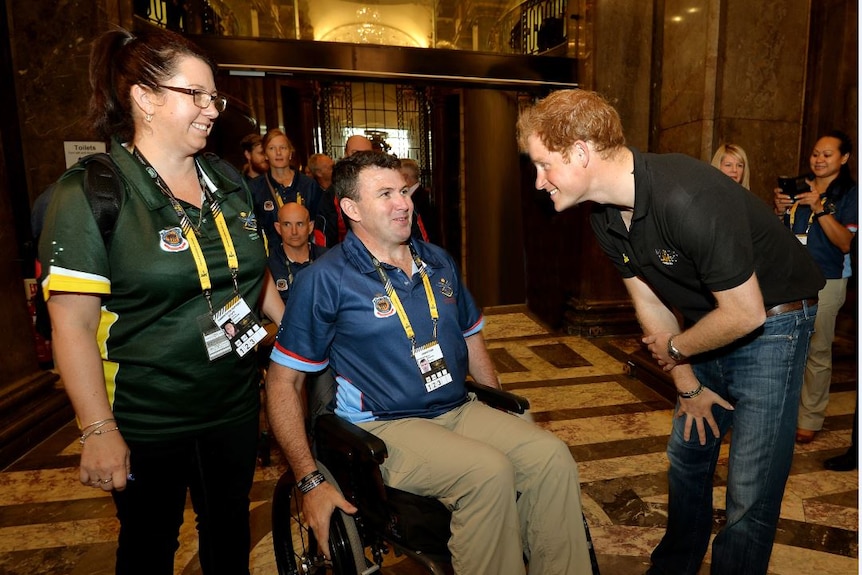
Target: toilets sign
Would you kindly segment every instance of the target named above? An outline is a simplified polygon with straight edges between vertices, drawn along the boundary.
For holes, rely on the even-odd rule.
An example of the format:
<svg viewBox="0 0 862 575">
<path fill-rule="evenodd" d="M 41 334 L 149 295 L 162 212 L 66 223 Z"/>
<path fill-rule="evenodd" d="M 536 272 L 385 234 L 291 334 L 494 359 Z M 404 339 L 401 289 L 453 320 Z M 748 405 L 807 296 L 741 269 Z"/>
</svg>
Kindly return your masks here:
<svg viewBox="0 0 862 575">
<path fill-rule="evenodd" d="M 81 158 L 94 153 L 102 153 L 106 152 L 106 146 L 104 142 L 98 141 L 64 141 L 64 147 L 66 168 L 71 167 Z"/>
</svg>

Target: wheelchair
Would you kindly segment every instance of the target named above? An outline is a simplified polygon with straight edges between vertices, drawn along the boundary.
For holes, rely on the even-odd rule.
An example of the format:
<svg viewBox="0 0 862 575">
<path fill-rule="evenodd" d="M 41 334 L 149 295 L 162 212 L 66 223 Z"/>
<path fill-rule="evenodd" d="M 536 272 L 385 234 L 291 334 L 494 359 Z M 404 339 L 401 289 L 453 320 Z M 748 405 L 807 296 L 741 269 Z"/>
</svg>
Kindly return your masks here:
<svg viewBox="0 0 862 575">
<path fill-rule="evenodd" d="M 376 436 L 329 412 L 316 417 L 311 427 L 312 445 L 320 472 L 359 510 L 353 516 L 336 509 L 331 519 L 329 537 L 331 560 L 325 560 L 318 547 L 314 534 L 302 517 L 297 480 L 289 469 L 279 478 L 272 498 L 272 533 L 278 575 L 363 575 L 379 572 L 386 554 L 392 549 L 396 556 L 408 555 L 431 575 L 452 574 L 451 557 L 447 547 L 451 512 L 436 499 L 410 493 L 387 486 L 383 482 L 380 466 L 387 457 L 386 444 Z M 514 394 L 467 381 L 468 390 L 489 406 L 522 415 L 530 408 L 528 400 Z M 591 543 L 590 552 L 594 573 L 599 573 Z"/>
</svg>

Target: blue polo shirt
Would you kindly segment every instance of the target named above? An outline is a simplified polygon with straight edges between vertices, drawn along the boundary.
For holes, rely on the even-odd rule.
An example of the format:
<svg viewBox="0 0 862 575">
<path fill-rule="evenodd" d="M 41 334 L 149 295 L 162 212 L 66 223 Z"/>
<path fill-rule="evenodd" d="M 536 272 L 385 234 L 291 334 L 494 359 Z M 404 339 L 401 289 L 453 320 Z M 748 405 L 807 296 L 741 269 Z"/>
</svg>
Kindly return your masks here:
<svg viewBox="0 0 862 575">
<path fill-rule="evenodd" d="M 308 261 L 300 263 L 293 262 L 286 256 L 282 242 L 270 248 L 270 254 L 267 262 L 276 287 L 283 301 L 287 302 L 292 284 L 299 272 L 306 268 L 320 257 L 327 252 L 327 248 L 309 242 L 310 258 Z"/>
<path fill-rule="evenodd" d="M 309 212 L 310 218 L 315 225 L 315 241 L 318 232 L 325 237 L 327 246 L 337 243 L 337 218 L 334 204 L 329 194 L 323 191 L 314 179 L 297 171 L 290 186 L 283 186 L 272 178 L 269 171 L 254 179 L 249 185 L 253 197 L 255 214 L 261 229 L 266 235 L 270 250 L 281 243 L 281 239 L 274 226 L 278 216 L 279 205 L 273 196 L 273 189 L 279 196 L 282 203 L 301 202 Z"/>
<path fill-rule="evenodd" d="M 462 282 L 452 258 L 440 247 L 413 239 L 413 245 L 428 275 L 438 310 L 437 338 L 453 381 L 428 393 L 412 352 L 412 346 L 366 249 L 351 230 L 342 242 L 296 277 L 271 357 L 275 363 L 304 372 L 317 372 L 331 365 L 335 373 L 337 384 L 335 414 L 352 422 L 411 417 L 436 417 L 462 404 L 466 399 L 465 381 L 468 364 L 466 338 L 481 331 L 484 319 Z M 389 277 L 416 334 L 416 347 L 422 346 L 433 339 L 433 324 L 421 275 L 416 271 L 410 278 L 401 270 L 383 263 L 382 267 Z"/>
<path fill-rule="evenodd" d="M 813 219 L 812 209 L 806 205 L 796 205 L 784 217 L 784 222 L 796 234 L 807 234 L 806 246 L 810 254 L 820 268 L 827 279 L 837 279 L 851 276 L 849 267 L 844 263 L 850 258 L 830 241 L 820 225 L 820 221 Z M 852 180 L 845 181 L 835 180 L 827 191 L 825 202 L 834 209 L 833 217 L 855 235 L 858 228 L 858 188 Z M 833 195 L 838 199 L 832 200 Z"/>
</svg>

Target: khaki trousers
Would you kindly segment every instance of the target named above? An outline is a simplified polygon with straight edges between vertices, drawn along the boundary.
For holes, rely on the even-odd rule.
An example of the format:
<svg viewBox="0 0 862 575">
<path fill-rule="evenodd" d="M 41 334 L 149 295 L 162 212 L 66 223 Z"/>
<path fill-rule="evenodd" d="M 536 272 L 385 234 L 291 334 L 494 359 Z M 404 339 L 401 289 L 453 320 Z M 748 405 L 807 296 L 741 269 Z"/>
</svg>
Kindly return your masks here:
<svg viewBox="0 0 862 575">
<path fill-rule="evenodd" d="M 845 302 L 848 279 L 828 279 L 825 287 L 820 290 L 814 332 L 811 338 L 800 399 L 800 406 L 797 426 L 802 429 L 818 431 L 822 429 L 829 398 L 832 370 L 832 345 L 834 340 L 836 319 L 840 309 Z"/>
<path fill-rule="evenodd" d="M 382 467 L 383 479 L 387 485 L 413 493 L 437 498 L 451 510 L 451 537 L 448 543 L 455 572 L 462 575 L 521 575 L 525 573 L 524 556 L 528 559 L 530 573 L 538 575 L 588 575 L 592 573 L 582 515 L 577 467 L 566 445 L 554 435 L 522 419 L 499 411 L 474 400 L 435 419 L 408 418 L 399 420 L 362 423 L 361 427 L 378 436 L 386 443 L 389 456 Z"/>
</svg>

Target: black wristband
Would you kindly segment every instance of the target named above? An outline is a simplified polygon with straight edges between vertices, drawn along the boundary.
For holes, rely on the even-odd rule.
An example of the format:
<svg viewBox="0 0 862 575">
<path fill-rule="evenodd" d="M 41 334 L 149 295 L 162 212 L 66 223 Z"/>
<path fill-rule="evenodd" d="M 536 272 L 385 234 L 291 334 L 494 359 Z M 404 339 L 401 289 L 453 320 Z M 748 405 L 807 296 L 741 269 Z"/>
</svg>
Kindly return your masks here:
<svg viewBox="0 0 862 575">
<path fill-rule="evenodd" d="M 322 473 L 318 470 L 315 470 L 310 473 L 298 481 L 297 485 L 300 491 L 304 494 L 308 493 L 326 480 Z"/>
</svg>

